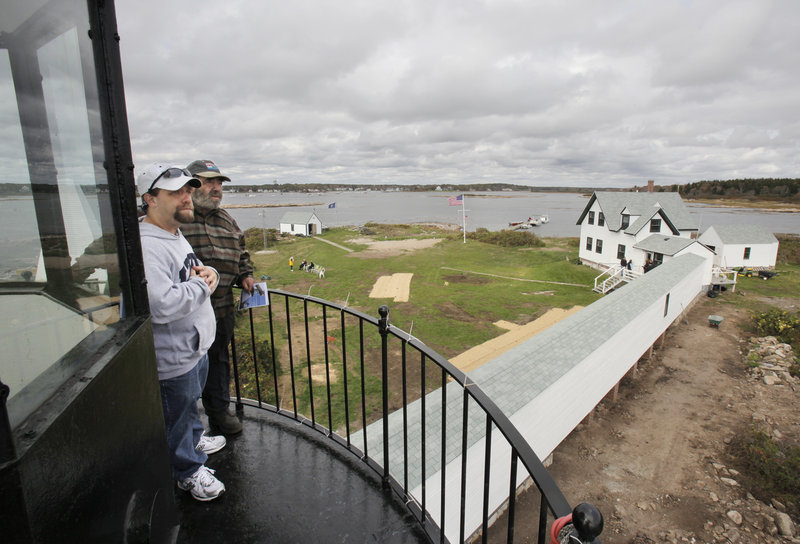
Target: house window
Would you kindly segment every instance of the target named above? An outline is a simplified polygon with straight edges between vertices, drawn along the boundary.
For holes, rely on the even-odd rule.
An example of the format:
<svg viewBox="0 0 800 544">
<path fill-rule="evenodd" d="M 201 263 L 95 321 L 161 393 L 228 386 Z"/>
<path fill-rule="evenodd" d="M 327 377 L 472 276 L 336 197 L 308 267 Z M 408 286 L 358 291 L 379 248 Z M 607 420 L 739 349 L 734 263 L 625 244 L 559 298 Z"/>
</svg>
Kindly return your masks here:
<svg viewBox="0 0 800 544">
<path fill-rule="evenodd" d="M 744 250 L 744 260 L 749 260 L 750 258 L 751 248 L 749 247 L 745 247 Z"/>
<path fill-rule="evenodd" d="M 621 227 L 622 229 L 626 229 L 629 227 L 630 223 L 630 215 L 626 214 L 622 214 L 622 222 Z"/>
<path fill-rule="evenodd" d="M 622 244 L 618 244 L 617 259 L 621 259 L 625 258 L 626 248 L 626 246 Z"/>
<path fill-rule="evenodd" d="M 603 212 L 599 212 L 598 219 L 598 226 L 604 226 L 604 216 Z"/>
<path fill-rule="evenodd" d="M 586 242 L 586 248 L 587 250 L 591 250 L 592 249 L 593 241 L 592 237 L 587 237 Z"/>
<path fill-rule="evenodd" d="M 650 222 L 650 232 L 658 233 L 661 229 L 661 219 L 657 218 L 653 218 Z"/>
<path fill-rule="evenodd" d="M 603 243 L 601 239 L 597 239 L 595 245 L 595 249 L 596 253 L 602 253 L 603 247 Z"/>
<path fill-rule="evenodd" d="M 588 215 L 588 224 L 593 225 L 594 225 L 595 217 L 595 212 L 591 211 L 590 211 Z"/>
<path fill-rule="evenodd" d="M 666 317 L 668 313 L 669 309 L 669 304 L 670 296 L 669 292 L 666 296 L 665 302 L 664 313 L 664 317 Z"/>
</svg>

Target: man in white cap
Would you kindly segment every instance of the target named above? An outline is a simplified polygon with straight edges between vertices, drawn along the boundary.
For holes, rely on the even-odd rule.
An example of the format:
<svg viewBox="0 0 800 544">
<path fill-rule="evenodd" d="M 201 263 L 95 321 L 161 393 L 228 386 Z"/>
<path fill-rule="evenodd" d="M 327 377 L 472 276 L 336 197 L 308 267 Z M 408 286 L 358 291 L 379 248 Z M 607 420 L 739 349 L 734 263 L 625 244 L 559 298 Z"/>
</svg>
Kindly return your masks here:
<svg viewBox="0 0 800 544">
<path fill-rule="evenodd" d="M 208 367 L 207 352 L 214 339 L 215 321 L 210 298 L 218 283 L 219 275 L 215 269 L 203 265 L 181 233 L 179 227 L 194 219 L 192 193 L 201 183 L 184 169 L 155 162 L 140 172 L 136 181 L 145 215 L 141 218 L 139 227 L 151 315 L 162 404 L 173 475 L 179 488 L 190 492 L 195 499 L 205 501 L 213 500 L 225 491 L 225 487 L 205 465 L 207 455 L 223 448 L 227 440 L 222 436 L 205 436 L 196 403 L 205 384 Z"/>
<path fill-rule="evenodd" d="M 212 160 L 195 160 L 186 167 L 191 175 L 201 180 L 202 184 L 192 195 L 195 209 L 194 220 L 181 226 L 181 231 L 200 258 L 207 264 L 214 267 L 220 274 L 219 286 L 211 297 L 212 304 L 216 318 L 216 338 L 209 350 L 209 372 L 202 396 L 203 407 L 207 415 L 211 429 L 229 436 L 241 433 L 243 425 L 230 409 L 230 381 L 231 375 L 229 347 L 234 331 L 235 310 L 232 287 L 237 286 L 251 293 L 255 284 L 252 267 L 242 231 L 231 215 L 221 207 L 223 182 L 230 182 L 230 178 L 224 175 Z"/>
</svg>

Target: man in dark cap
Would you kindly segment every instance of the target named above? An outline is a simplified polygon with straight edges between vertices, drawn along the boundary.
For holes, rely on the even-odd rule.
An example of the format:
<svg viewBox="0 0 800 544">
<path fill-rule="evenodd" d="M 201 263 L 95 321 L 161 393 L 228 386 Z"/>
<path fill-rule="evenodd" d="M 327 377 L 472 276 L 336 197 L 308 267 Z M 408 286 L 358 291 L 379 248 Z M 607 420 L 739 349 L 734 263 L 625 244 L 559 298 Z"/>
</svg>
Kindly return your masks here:
<svg viewBox="0 0 800 544">
<path fill-rule="evenodd" d="M 196 160 L 187 166 L 187 170 L 203 183 L 192 195 L 195 211 L 193 222 L 182 225 L 181 230 L 201 260 L 218 271 L 220 275 L 219 284 L 211 299 L 216 319 L 216 334 L 214 342 L 209 350 L 209 366 L 208 377 L 202 395 L 202 402 L 212 428 L 226 435 L 235 435 L 242 431 L 241 422 L 229 408 L 230 398 L 230 365 L 229 346 L 234 330 L 234 305 L 232 287 L 239 286 L 252 294 L 254 283 L 253 270 L 245 244 L 244 235 L 234 219 L 221 207 L 223 182 L 229 182 L 230 178 L 222 174 L 217 166 L 210 160 Z"/>
</svg>

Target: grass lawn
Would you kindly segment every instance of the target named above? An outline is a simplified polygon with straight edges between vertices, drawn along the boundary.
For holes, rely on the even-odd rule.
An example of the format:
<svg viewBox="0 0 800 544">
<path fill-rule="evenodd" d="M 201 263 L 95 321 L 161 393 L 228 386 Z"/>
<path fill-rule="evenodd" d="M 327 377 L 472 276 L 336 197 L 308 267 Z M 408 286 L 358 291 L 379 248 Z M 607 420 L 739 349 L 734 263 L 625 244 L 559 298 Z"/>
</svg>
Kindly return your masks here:
<svg viewBox="0 0 800 544">
<path fill-rule="evenodd" d="M 363 233 L 345 228 L 332 229 L 315 238 L 296 238 L 271 244 L 272 253 L 251 255 L 258 276 L 269 275 L 269 288 L 310 295 L 350 306 L 376 317 L 379 305 L 386 304 L 390 309 L 390 320 L 396 326 L 412 333 L 446 357 L 451 357 L 504 332 L 492 323 L 499 319 L 521 324 L 531 321 L 552 307 L 569 308 L 575 305 L 588 305 L 600 296 L 590 290 L 597 271 L 574 263 L 578 252 L 576 244 L 563 240 L 546 241 L 545 248 L 524 248 L 502 247 L 469 240 L 464 244 L 460 235 L 430 227 L 386 225 L 368 225 L 369 238 L 376 240 L 392 240 L 414 238 L 439 238 L 440 242 L 431 248 L 387 254 L 368 252 L 365 244 L 355 244 L 350 240 L 366 238 Z M 409 302 L 368 298 L 373 286 L 379 276 L 413 272 Z M 299 272 L 297 267 L 304 258 L 326 268 L 326 278 Z M 329 240 L 354 250 L 350 253 L 320 240 Z M 288 261 L 292 255 L 295 261 L 295 272 L 289 270 Z"/>
</svg>

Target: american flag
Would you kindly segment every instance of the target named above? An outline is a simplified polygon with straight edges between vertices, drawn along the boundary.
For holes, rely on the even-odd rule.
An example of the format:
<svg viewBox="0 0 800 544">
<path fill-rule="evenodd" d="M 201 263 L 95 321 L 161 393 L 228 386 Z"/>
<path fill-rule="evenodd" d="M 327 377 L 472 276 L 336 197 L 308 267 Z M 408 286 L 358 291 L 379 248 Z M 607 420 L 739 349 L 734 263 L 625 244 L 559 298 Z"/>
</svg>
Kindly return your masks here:
<svg viewBox="0 0 800 544">
<path fill-rule="evenodd" d="M 463 195 L 457 195 L 459 196 L 450 197 L 448 201 L 450 206 L 459 206 L 463 205 Z"/>
</svg>

